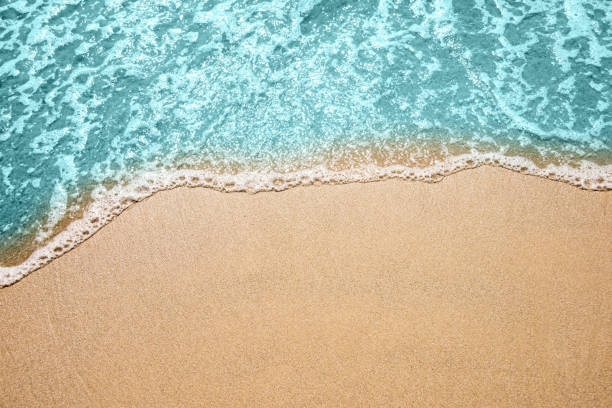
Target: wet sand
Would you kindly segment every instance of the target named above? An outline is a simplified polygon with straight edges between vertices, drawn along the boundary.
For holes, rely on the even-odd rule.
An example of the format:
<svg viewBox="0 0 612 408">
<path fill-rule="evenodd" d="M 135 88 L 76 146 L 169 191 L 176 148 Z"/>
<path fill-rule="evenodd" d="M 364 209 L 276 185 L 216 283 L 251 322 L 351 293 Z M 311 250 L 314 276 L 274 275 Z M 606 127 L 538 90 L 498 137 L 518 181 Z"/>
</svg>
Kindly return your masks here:
<svg viewBox="0 0 612 408">
<path fill-rule="evenodd" d="M 226 194 L 204 189 L 179 189 L 163 192 L 133 206 L 77 248 L 10 287 L 0 289 L 0 407 L 339 406 L 612 406 L 612 192 L 584 191 L 564 184 L 489 167 L 457 173 L 436 184 L 399 181 L 299 188 L 279 193 Z"/>
</svg>

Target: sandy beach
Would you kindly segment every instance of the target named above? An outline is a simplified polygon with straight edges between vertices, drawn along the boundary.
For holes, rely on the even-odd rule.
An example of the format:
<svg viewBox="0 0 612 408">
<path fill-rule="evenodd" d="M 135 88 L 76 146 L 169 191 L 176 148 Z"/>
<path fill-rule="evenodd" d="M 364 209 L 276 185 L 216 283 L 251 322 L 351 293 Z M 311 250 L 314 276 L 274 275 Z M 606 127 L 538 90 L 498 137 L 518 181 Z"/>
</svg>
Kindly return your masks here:
<svg viewBox="0 0 612 408">
<path fill-rule="evenodd" d="M 416 406 L 569 406 L 612 407 L 612 192 L 585 191 L 568 185 L 497 168 L 483 167 L 455 174 L 436 184 L 397 181 L 297 188 L 278 193 L 224 193 L 203 189 L 179 189 L 162 192 L 133 206 L 83 244 L 15 284 L 0 290 L 0 407 L 129 407 Z"/>
</svg>

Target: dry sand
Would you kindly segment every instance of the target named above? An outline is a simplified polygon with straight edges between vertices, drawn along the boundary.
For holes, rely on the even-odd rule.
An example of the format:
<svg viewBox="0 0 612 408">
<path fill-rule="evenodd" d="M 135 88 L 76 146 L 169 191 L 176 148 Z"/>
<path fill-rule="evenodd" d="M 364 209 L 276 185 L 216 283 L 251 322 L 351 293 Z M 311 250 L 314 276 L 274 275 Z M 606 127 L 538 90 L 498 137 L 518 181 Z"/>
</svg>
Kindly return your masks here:
<svg viewBox="0 0 612 408">
<path fill-rule="evenodd" d="M 81 246 L 14 285 L 0 290 L 0 407 L 391 406 L 557 406 L 611 407 L 612 397 L 612 192 L 589 192 L 559 183 L 489 167 L 456 174 L 437 184 L 394 181 L 376 183 L 298 188 L 280 193 L 225 194 L 203 189 L 181 189 L 160 193 L 132 207 Z"/>
</svg>

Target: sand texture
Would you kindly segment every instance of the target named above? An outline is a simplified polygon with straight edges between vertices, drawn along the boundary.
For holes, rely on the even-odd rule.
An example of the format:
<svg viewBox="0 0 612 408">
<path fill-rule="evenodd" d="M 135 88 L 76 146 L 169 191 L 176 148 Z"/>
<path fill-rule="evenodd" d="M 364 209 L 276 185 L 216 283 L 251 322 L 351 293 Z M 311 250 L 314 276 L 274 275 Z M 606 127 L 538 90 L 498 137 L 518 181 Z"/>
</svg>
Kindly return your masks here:
<svg viewBox="0 0 612 408">
<path fill-rule="evenodd" d="M 0 290 L 0 407 L 168 407 L 379 406 L 612 407 L 612 192 L 585 191 L 556 182 L 489 167 L 461 172 L 435 184 L 400 181 L 300 188 L 278 193 L 226 194 L 204 189 L 179 189 L 160 193 L 132 207 L 82 245 L 14 285 Z"/>
</svg>

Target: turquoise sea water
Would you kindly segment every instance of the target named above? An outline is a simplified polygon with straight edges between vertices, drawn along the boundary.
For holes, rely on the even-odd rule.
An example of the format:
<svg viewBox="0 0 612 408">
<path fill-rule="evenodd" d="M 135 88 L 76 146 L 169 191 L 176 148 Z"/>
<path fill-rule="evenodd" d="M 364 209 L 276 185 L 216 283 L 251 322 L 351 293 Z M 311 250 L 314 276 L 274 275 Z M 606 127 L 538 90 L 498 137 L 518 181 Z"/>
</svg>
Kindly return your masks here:
<svg viewBox="0 0 612 408">
<path fill-rule="evenodd" d="M 565 181 L 587 189 L 612 189 L 612 1 L 393 0 L 228 0 L 224 1 L 178 0 L 0 0 L 0 265 L 0 284 L 7 285 L 82 241 L 130 204 L 157 190 L 182 185 L 202 185 L 224 190 L 276 190 L 316 181 L 341 182 L 397 177 L 431 180 L 460 169 L 488 163 Z"/>
</svg>

